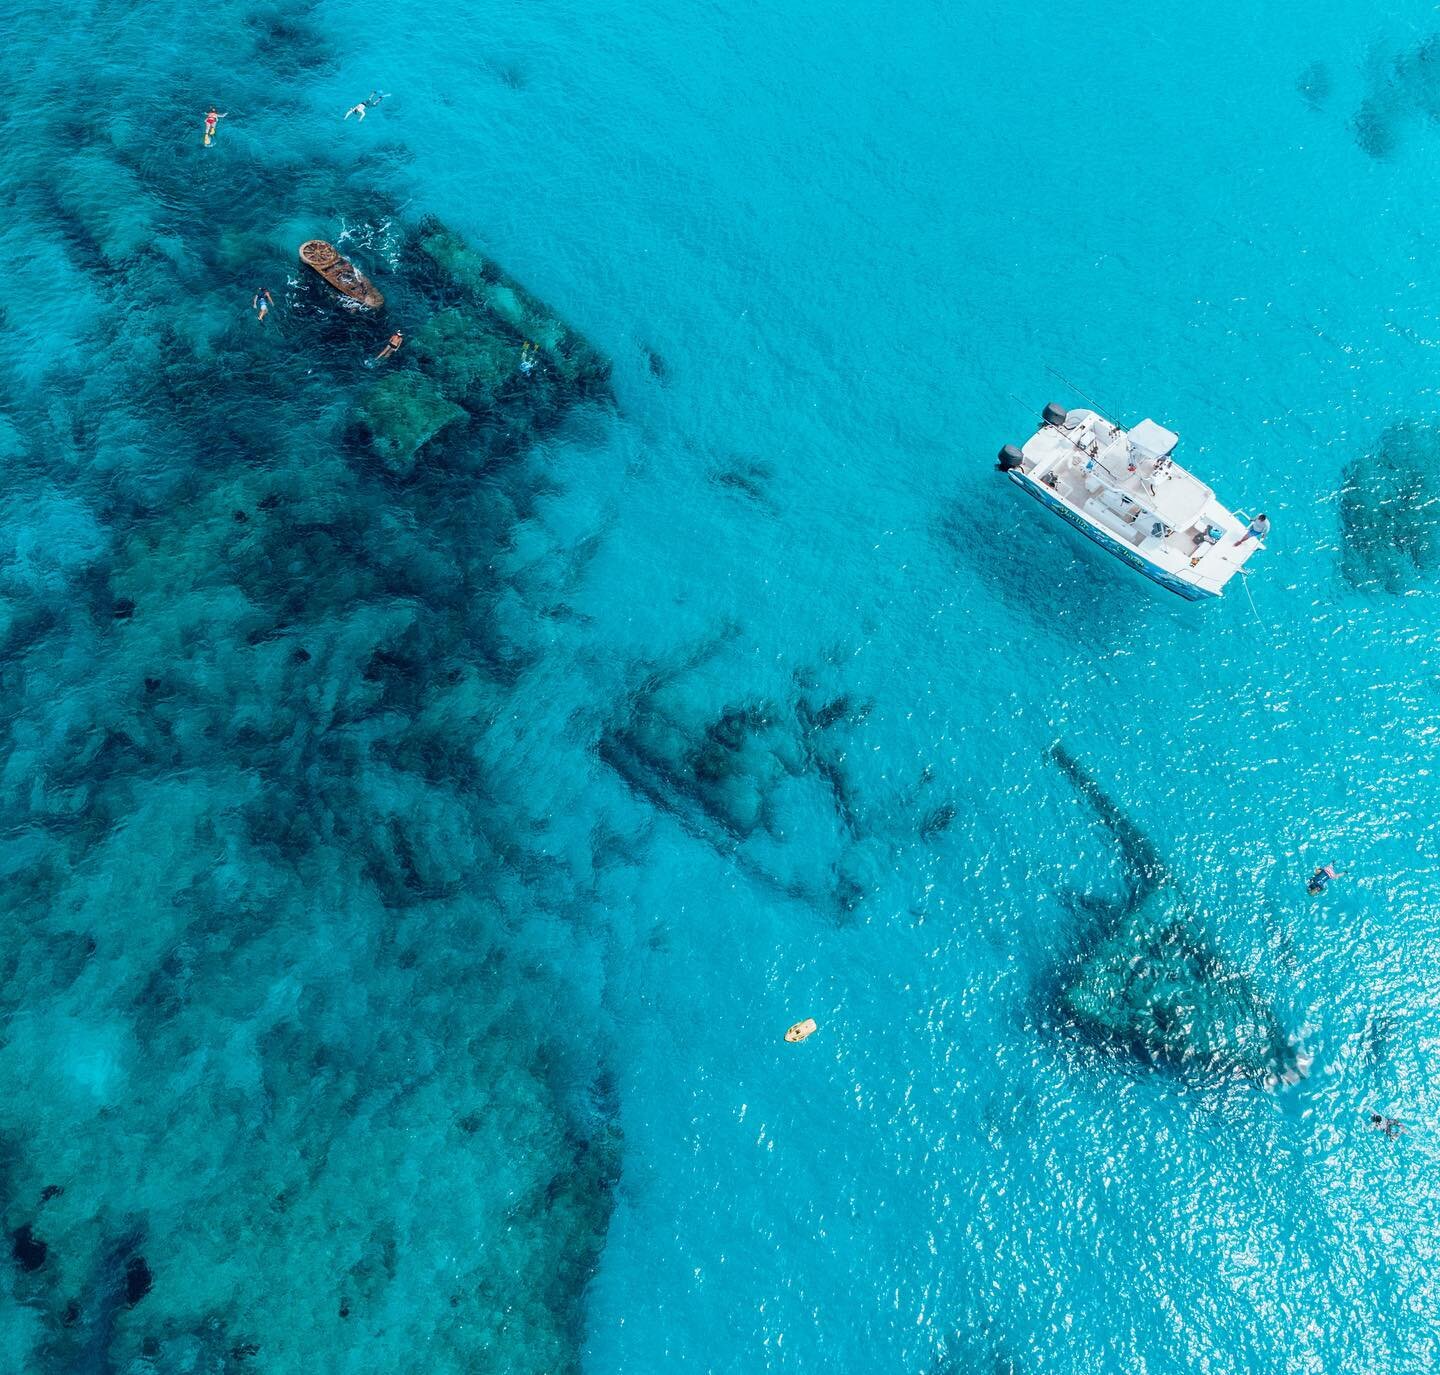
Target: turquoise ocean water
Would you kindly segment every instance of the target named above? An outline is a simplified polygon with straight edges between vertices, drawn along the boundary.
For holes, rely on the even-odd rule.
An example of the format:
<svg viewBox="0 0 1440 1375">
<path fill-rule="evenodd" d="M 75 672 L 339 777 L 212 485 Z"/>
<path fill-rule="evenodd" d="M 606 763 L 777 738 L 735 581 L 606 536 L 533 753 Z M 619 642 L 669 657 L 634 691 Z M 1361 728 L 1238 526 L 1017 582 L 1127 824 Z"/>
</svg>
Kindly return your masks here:
<svg viewBox="0 0 1440 1375">
<path fill-rule="evenodd" d="M 480 5 L 86 3 L 60 12 L 17 0 L 0 88 L 5 200 L 0 492 L 0 874 L 0 1200 L 11 1245 L 0 1310 L 0 1369 L 17 1371 L 656 1372 L 1395 1372 L 1433 1369 L 1437 1350 L 1437 909 L 1434 477 L 1356 520 L 1352 490 L 1399 450 L 1433 464 L 1440 318 L 1440 48 L 1429 6 L 1255 6 L 1242 15 L 1121 6 Z M 1275 529 L 1246 586 L 1205 607 L 1167 601 L 1070 539 L 991 471 L 996 448 L 1026 438 L 1044 401 L 1076 403 L 1053 368 L 1127 420 L 1151 414 L 1183 435 L 1181 458 Z M 397 470 L 379 462 L 352 425 L 385 334 L 459 298 L 406 255 L 429 214 L 504 267 L 611 362 L 610 395 L 564 396 L 535 421 L 518 368 L 496 402 Z M 1058 739 L 1161 855 L 1183 893 L 1188 931 L 1242 977 L 1312 1064 L 1284 1091 L 1147 1058 L 1089 1035 L 1063 994 L 1135 887 L 1134 854 L 1049 753 Z M 317 235 L 340 243 L 390 297 L 383 324 L 348 315 L 300 274 L 295 246 Z M 1332 857 L 1347 873 L 1318 901 L 1303 878 Z M 340 114 L 374 86 L 391 94 L 362 124 Z M 1367 1125 L 1376 1103 L 1410 1127 L 1394 1141 Z M 278 303 L 262 327 L 247 307 L 262 284 Z M 211 101 L 227 116 L 206 150 L 200 120 Z M 820 1030 L 801 1047 L 781 1035 L 806 1015 Z"/>
</svg>

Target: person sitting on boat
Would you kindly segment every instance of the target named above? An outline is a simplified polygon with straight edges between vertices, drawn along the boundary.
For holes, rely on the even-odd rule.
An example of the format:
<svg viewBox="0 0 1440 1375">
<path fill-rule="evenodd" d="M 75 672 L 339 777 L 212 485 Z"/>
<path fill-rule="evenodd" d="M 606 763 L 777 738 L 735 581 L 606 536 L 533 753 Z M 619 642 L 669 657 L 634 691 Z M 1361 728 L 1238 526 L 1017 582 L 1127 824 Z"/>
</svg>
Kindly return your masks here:
<svg viewBox="0 0 1440 1375">
<path fill-rule="evenodd" d="M 252 301 L 252 309 L 256 309 L 259 322 L 263 323 L 269 308 L 273 303 L 273 298 L 267 289 L 261 287 L 256 292 Z"/>
<path fill-rule="evenodd" d="M 1243 545 L 1247 540 L 1254 538 L 1258 541 L 1262 541 L 1267 537 L 1271 527 L 1266 514 L 1262 512 L 1252 519 L 1243 535 L 1235 543 L 1235 548 Z"/>
<path fill-rule="evenodd" d="M 398 351 L 404 342 L 403 333 L 397 329 L 391 336 L 385 347 L 376 356 L 375 362 L 388 358 Z"/>
<path fill-rule="evenodd" d="M 1339 876 L 1339 872 L 1332 862 L 1318 867 L 1307 883 L 1307 890 L 1312 895 L 1319 895 L 1323 893 L 1331 882 Z"/>
</svg>

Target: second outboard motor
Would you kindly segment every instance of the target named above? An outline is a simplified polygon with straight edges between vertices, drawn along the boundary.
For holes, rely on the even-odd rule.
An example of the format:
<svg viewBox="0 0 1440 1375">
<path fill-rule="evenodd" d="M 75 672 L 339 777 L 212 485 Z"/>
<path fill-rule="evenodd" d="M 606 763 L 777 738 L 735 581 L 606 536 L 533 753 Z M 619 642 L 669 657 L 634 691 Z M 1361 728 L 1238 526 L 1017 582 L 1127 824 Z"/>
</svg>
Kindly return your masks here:
<svg viewBox="0 0 1440 1375">
<path fill-rule="evenodd" d="M 1062 407 L 1054 403 L 1047 403 L 1042 414 L 1043 422 L 1048 425 L 1064 428 L 1069 413 Z"/>
<path fill-rule="evenodd" d="M 1021 467 L 1023 460 L 1022 450 L 1013 444 L 1006 444 L 1000 449 L 996 466 L 998 471 L 1007 472 Z"/>
</svg>

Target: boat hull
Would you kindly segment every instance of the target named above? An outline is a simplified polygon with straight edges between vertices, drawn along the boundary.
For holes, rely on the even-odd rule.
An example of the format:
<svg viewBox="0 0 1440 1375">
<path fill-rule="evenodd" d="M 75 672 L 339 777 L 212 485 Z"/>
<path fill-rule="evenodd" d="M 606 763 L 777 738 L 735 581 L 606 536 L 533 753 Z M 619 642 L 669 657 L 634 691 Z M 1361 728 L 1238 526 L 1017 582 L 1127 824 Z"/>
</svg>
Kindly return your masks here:
<svg viewBox="0 0 1440 1375">
<path fill-rule="evenodd" d="M 1006 473 L 1010 480 L 1054 514 L 1104 550 L 1158 586 L 1188 601 L 1212 600 L 1219 593 L 1202 588 L 1176 577 L 1102 530 L 1066 505 L 1037 482 L 1016 470 Z"/>
</svg>

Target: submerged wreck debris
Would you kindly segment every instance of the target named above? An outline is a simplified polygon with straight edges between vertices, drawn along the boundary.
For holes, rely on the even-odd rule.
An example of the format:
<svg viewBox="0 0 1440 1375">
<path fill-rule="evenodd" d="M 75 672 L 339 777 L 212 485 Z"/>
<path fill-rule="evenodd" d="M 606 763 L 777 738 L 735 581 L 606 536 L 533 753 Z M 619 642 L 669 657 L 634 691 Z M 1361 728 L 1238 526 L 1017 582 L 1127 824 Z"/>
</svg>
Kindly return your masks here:
<svg viewBox="0 0 1440 1375">
<path fill-rule="evenodd" d="M 1226 964 L 1208 945 L 1197 918 L 1151 844 L 1106 795 L 1065 747 L 1058 743 L 1051 750 L 1052 759 L 1118 840 L 1132 877 L 1129 895 L 1110 927 L 1080 958 L 1060 994 L 1060 1007 L 1073 1025 L 1114 1049 L 1136 1053 L 1149 1060 L 1253 1081 L 1268 1087 L 1298 1081 L 1305 1068 L 1275 1014 L 1240 971 Z"/>
<path fill-rule="evenodd" d="M 488 331 L 502 333 L 507 329 L 517 348 L 526 341 L 540 351 L 546 365 L 580 397 L 605 400 L 609 394 L 610 365 L 597 350 L 546 306 L 434 216 L 423 218 L 410 247 L 433 265 L 447 283 L 459 288 L 469 299 L 470 305 L 488 316 Z"/>
<path fill-rule="evenodd" d="M 465 418 L 466 412 L 448 399 L 434 383 L 417 370 L 390 373 L 368 393 L 360 404 L 358 414 L 377 454 L 391 471 L 408 472 L 419 450 L 448 427 Z"/>
<path fill-rule="evenodd" d="M 1379 586 L 1392 593 L 1405 593 L 1440 570 L 1440 427 L 1424 423 L 1408 423 L 1389 427 L 1381 436 L 1376 449 L 1343 469 L 1340 514 L 1344 550 L 1342 566 L 1345 579 L 1358 590 Z"/>
<path fill-rule="evenodd" d="M 434 313 L 412 334 L 413 366 L 383 378 L 362 399 L 356 411 L 357 424 L 388 468 L 399 474 L 409 473 L 420 450 L 464 418 L 485 424 L 494 450 L 513 448 L 556 426 L 570 408 L 583 401 L 609 400 L 609 362 L 549 309 L 434 217 L 426 217 L 402 247 L 399 257 L 401 279 L 434 307 Z"/>
<path fill-rule="evenodd" d="M 604 732 L 599 743 L 600 758 L 634 791 L 762 881 L 790 896 L 850 911 L 864 892 L 847 870 L 848 850 L 860 841 L 862 830 L 846 775 L 838 728 L 862 720 L 866 710 L 844 695 L 816 706 L 805 694 L 786 704 L 754 699 L 716 702 L 715 685 L 689 669 L 651 682 L 631 698 L 625 716 Z"/>
</svg>

